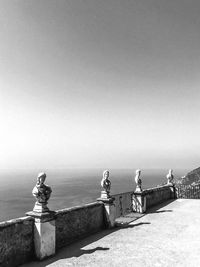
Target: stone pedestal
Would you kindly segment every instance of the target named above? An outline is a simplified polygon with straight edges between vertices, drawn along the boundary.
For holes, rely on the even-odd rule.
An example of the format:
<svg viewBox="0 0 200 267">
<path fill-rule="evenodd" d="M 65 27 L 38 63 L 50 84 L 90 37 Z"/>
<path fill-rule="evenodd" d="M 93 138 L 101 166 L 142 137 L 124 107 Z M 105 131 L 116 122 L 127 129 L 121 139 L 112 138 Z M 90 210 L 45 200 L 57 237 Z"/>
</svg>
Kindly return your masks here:
<svg viewBox="0 0 200 267">
<path fill-rule="evenodd" d="M 101 191 L 101 197 L 100 198 L 105 200 L 106 199 L 110 199 L 111 197 L 108 192 L 104 191 Z"/>
<path fill-rule="evenodd" d="M 34 212 L 38 213 L 42 213 L 49 212 L 49 208 L 47 206 L 48 203 L 46 202 L 47 203 L 42 203 L 36 202 L 34 207 L 33 210 Z"/>
<path fill-rule="evenodd" d="M 26 215 L 31 216 L 35 219 L 34 230 L 34 240 L 35 252 L 37 259 L 41 260 L 45 258 L 55 254 L 56 235 L 55 228 L 55 220 L 54 218 L 55 212 L 50 211 L 48 212 L 39 213 L 39 212 L 32 211 L 27 213 L 26 214 Z"/>
<path fill-rule="evenodd" d="M 146 211 L 146 196 L 141 192 L 136 192 L 136 190 L 133 194 L 132 199 L 132 203 L 133 211 L 140 213 L 145 213 Z"/>
<path fill-rule="evenodd" d="M 171 195 L 171 199 L 176 199 L 177 198 L 176 194 L 176 190 L 174 184 L 172 183 L 167 185 L 170 187 Z"/>
<path fill-rule="evenodd" d="M 107 198 L 101 198 L 103 197 L 97 199 L 97 201 L 99 201 L 103 202 L 105 209 L 106 225 L 109 228 L 111 228 L 115 226 L 116 212 L 115 206 L 114 203 L 114 198 L 111 197 Z M 104 192 L 103 190 L 102 192 Z M 101 195 L 102 197 L 102 194 Z"/>
<path fill-rule="evenodd" d="M 142 191 L 141 186 L 137 185 L 136 188 L 135 193 L 142 193 Z"/>
</svg>

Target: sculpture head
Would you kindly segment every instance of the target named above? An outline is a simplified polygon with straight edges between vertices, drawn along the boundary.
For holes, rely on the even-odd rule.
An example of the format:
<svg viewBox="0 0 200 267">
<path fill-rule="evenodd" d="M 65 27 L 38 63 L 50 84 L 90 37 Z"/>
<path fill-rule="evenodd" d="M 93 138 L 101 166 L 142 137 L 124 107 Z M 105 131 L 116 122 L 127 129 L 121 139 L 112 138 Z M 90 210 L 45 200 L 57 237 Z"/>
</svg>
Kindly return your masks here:
<svg viewBox="0 0 200 267">
<path fill-rule="evenodd" d="M 169 174 L 172 175 L 173 171 L 172 169 L 169 169 Z"/>
<path fill-rule="evenodd" d="M 104 179 L 108 179 L 109 175 L 109 171 L 107 170 L 106 169 L 103 173 L 103 177 Z"/>
<path fill-rule="evenodd" d="M 41 185 L 39 186 L 43 185 L 46 178 L 46 174 L 43 172 L 42 172 L 38 174 L 37 181 L 37 185 Z"/>
</svg>

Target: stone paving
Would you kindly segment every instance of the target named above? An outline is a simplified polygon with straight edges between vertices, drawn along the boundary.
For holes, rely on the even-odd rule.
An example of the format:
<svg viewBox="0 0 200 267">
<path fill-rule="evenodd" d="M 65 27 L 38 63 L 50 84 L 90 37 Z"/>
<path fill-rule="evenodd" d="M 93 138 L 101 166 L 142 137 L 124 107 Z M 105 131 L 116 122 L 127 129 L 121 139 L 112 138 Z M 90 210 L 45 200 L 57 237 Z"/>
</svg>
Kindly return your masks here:
<svg viewBox="0 0 200 267">
<path fill-rule="evenodd" d="M 33 267 L 42 267 L 47 266 L 51 267 L 74 266 L 92 267 L 111 266 L 115 267 L 128 266 L 140 267 L 147 266 L 155 267 L 160 266 L 191 266 L 200 266 L 200 200 L 193 200 L 179 199 L 172 202 L 165 203 L 165 205 L 155 207 L 147 214 L 124 227 L 118 227 L 112 230 L 105 230 L 93 235 L 62 249 L 52 258 L 39 262 L 32 262 L 22 266 Z"/>
</svg>

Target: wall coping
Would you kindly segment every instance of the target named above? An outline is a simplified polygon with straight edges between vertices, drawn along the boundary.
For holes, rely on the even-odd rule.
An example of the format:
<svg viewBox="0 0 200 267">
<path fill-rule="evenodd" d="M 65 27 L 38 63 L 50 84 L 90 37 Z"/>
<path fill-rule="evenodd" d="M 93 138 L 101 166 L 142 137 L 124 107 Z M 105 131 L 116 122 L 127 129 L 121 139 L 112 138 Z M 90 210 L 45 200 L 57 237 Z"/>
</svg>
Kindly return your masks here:
<svg viewBox="0 0 200 267">
<path fill-rule="evenodd" d="M 103 203 L 97 201 L 95 202 L 94 202 L 86 204 L 76 206 L 68 208 L 61 209 L 54 211 L 56 212 L 55 215 L 62 214 L 74 211 L 77 210 L 75 211 L 82 209 L 86 209 L 92 207 L 99 206 L 103 206 Z"/>
<path fill-rule="evenodd" d="M 144 190 L 140 193 L 141 192 L 135 192 L 134 190 L 132 191 L 124 192 L 111 195 L 114 196 L 112 197 L 119 196 L 125 194 L 136 194 L 134 193 L 139 194 L 147 194 L 151 193 L 155 191 L 158 191 L 169 188 L 169 187 L 173 187 L 173 185 L 172 185 L 164 184 L 166 185 L 161 185 L 146 189 L 142 189 Z"/>
<path fill-rule="evenodd" d="M 135 192 L 133 191 L 127 191 L 129 192 L 125 192 L 114 194 L 111 196 L 114 197 L 126 194 L 133 194 Z"/>
<path fill-rule="evenodd" d="M 173 187 L 173 185 L 171 185 L 165 184 L 167 185 L 163 185 L 147 189 L 144 189 L 142 192 L 143 195 L 149 194 L 154 192 L 164 190 L 162 189 L 166 190 L 170 188 L 171 187 Z"/>
<path fill-rule="evenodd" d="M 0 223 L 0 230 L 3 228 L 5 228 L 15 224 L 27 222 L 25 221 L 34 221 L 34 219 L 30 216 L 24 216 L 26 217 L 22 217 L 9 220 L 1 222 Z"/>
</svg>

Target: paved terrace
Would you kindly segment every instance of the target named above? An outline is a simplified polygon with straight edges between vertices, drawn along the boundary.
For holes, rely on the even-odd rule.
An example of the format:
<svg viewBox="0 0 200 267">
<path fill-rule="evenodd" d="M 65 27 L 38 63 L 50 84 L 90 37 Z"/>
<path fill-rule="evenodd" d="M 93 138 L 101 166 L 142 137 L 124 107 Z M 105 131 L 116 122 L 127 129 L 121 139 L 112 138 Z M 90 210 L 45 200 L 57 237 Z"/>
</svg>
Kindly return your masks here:
<svg viewBox="0 0 200 267">
<path fill-rule="evenodd" d="M 153 208 L 147 214 L 123 227 L 118 227 L 113 230 L 105 230 L 84 239 L 78 242 L 64 248 L 57 252 L 55 256 L 41 262 L 33 262 L 23 265 L 27 267 L 40 267 L 49 266 L 53 267 L 68 266 L 99 266 L 121 266 L 163 266 L 200 266 L 200 200 L 195 200 L 179 199 L 172 202 L 168 202 L 164 205 Z"/>
</svg>

